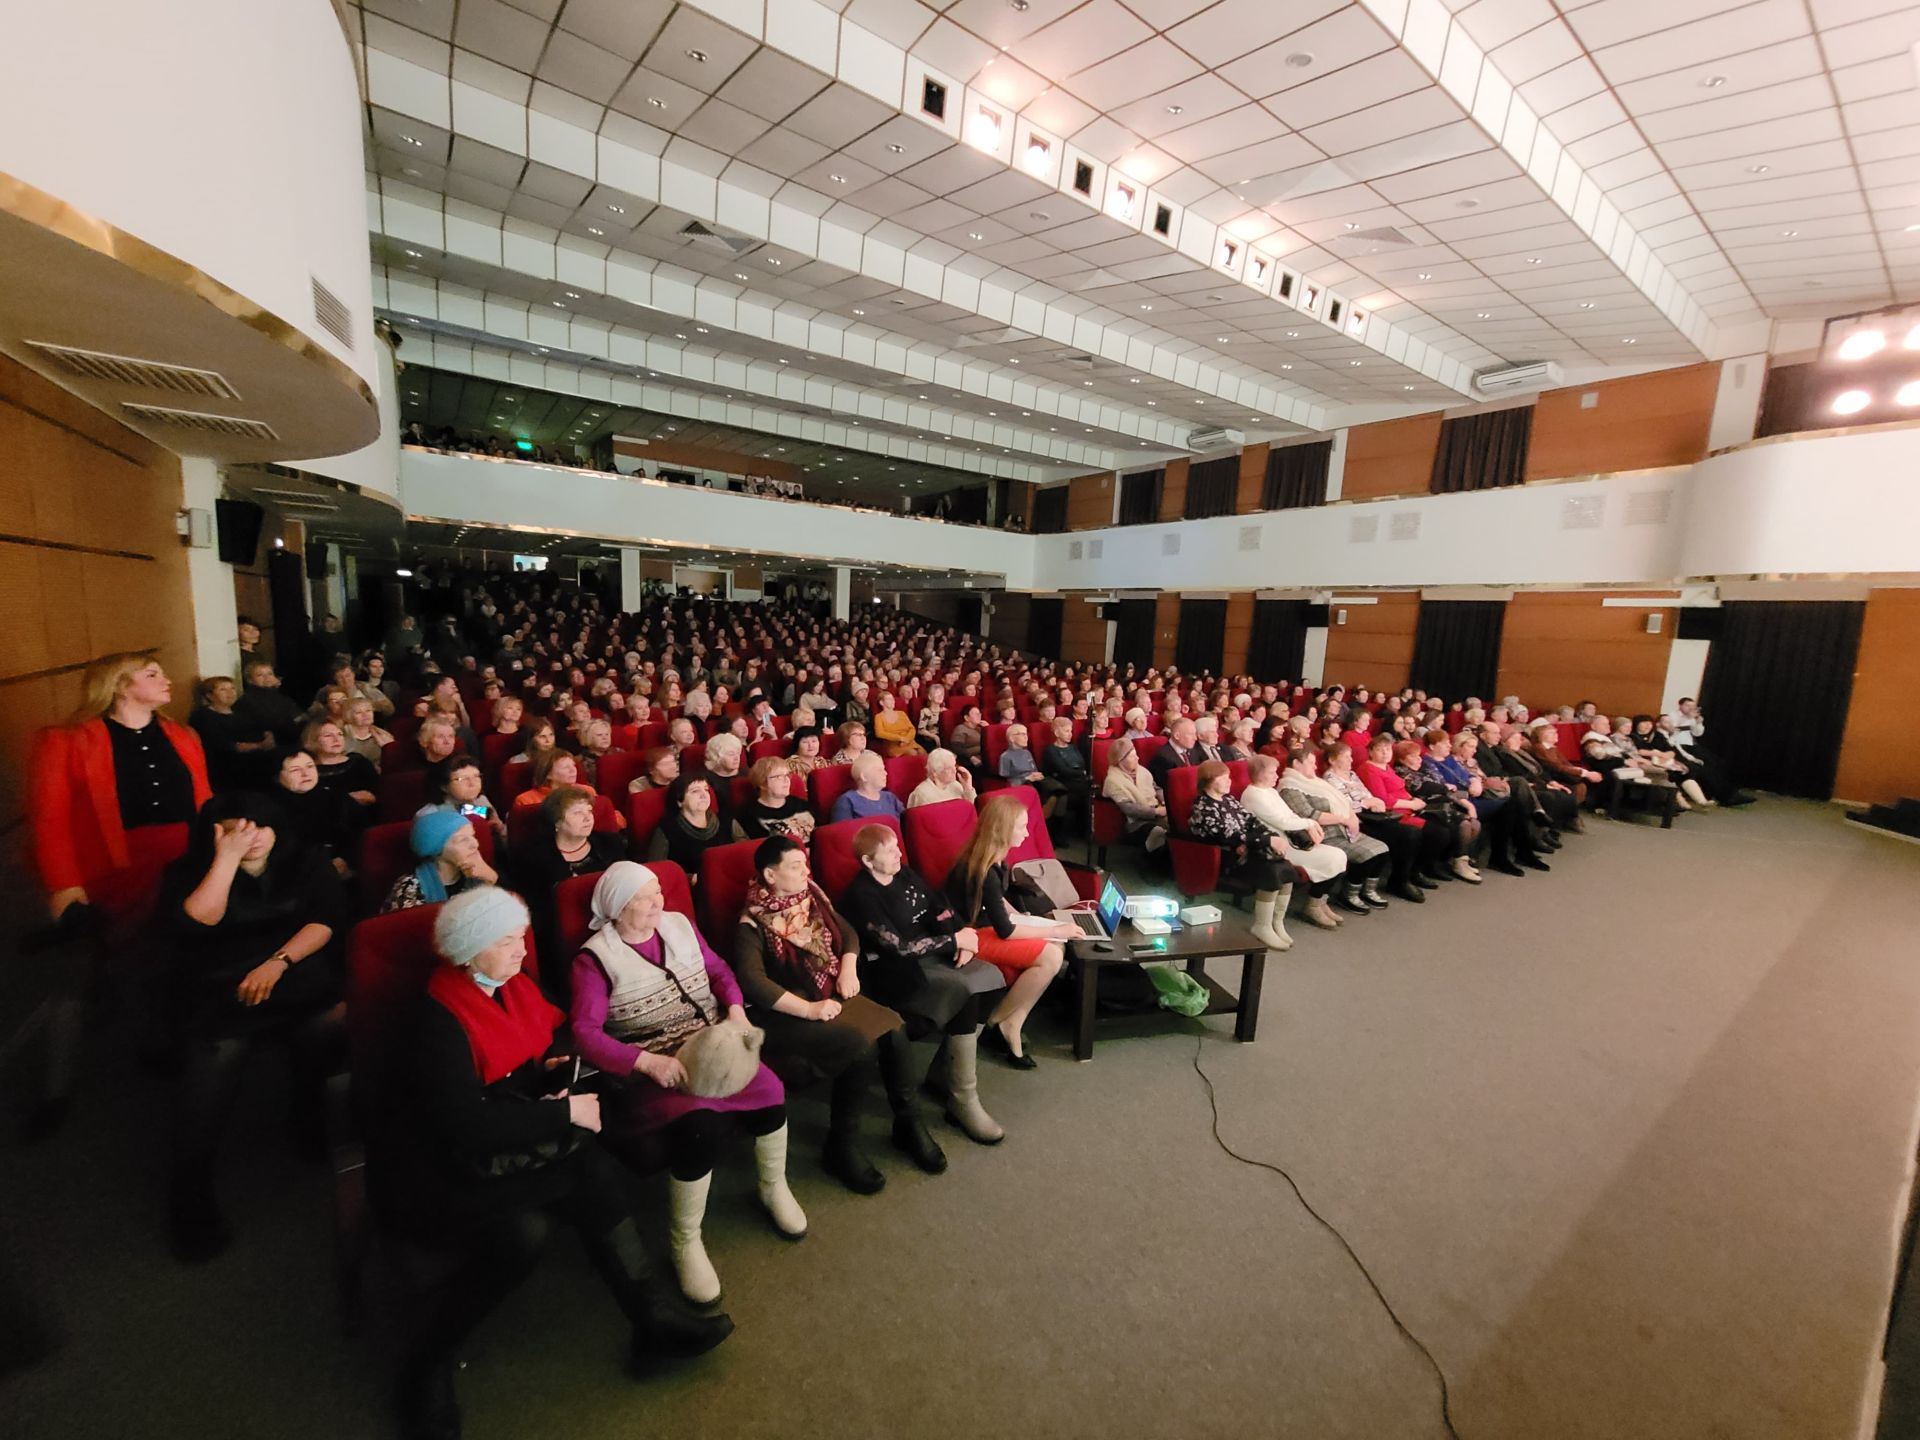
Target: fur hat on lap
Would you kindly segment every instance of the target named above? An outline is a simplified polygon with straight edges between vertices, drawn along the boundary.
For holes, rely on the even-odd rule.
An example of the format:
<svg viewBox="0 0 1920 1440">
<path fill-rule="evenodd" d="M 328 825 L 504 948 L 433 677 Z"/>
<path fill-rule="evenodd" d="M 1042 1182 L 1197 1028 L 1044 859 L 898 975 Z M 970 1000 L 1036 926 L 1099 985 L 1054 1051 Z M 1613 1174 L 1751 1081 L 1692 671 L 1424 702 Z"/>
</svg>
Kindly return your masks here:
<svg viewBox="0 0 1920 1440">
<path fill-rule="evenodd" d="M 688 1075 L 689 1093 L 705 1098 L 726 1098 L 738 1093 L 752 1081 L 759 1067 L 764 1031 L 759 1028 L 730 1023 L 703 1027 L 683 1044 L 677 1054 Z"/>
</svg>

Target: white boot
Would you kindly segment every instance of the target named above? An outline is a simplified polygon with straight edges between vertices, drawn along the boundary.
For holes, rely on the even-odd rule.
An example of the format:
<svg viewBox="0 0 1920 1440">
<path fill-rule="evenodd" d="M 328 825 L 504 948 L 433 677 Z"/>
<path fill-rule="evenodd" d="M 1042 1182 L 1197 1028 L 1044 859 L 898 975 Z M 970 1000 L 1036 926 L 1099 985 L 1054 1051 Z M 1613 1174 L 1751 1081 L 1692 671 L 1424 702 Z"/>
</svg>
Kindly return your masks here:
<svg viewBox="0 0 1920 1440">
<path fill-rule="evenodd" d="M 786 1162 L 788 1143 L 788 1128 L 784 1123 L 779 1129 L 756 1138 L 755 1145 L 759 1199 L 781 1234 L 793 1240 L 804 1237 L 808 1229 L 807 1217 L 789 1188 L 786 1176 Z"/>
<path fill-rule="evenodd" d="M 1292 888 L 1290 884 L 1277 891 L 1261 891 L 1256 893 L 1251 931 L 1256 938 L 1271 951 L 1285 951 L 1291 948 L 1292 940 L 1283 927 L 1284 906 Z"/>
<path fill-rule="evenodd" d="M 1478 884 L 1482 882 L 1482 877 L 1468 856 L 1461 855 L 1454 858 L 1451 869 L 1457 877 L 1469 883 Z"/>
<path fill-rule="evenodd" d="M 1684 796 L 1695 805 L 1704 808 L 1711 808 L 1717 803 L 1707 796 L 1697 781 L 1689 777 L 1680 781 L 1680 787 Z"/>
<path fill-rule="evenodd" d="M 705 1251 L 702 1236 L 702 1225 L 712 1178 L 710 1173 L 696 1181 L 684 1181 L 670 1178 L 671 1252 L 682 1294 L 691 1302 L 698 1305 L 710 1304 L 719 1298 L 721 1291 L 720 1281 Z"/>
<path fill-rule="evenodd" d="M 946 1093 L 946 1116 L 973 1141 L 983 1144 L 995 1144 L 1004 1138 L 1005 1131 L 984 1108 L 978 1099 L 977 1054 L 979 1033 L 976 1029 L 971 1035 L 947 1035 L 944 1046 L 947 1058 Z"/>
</svg>

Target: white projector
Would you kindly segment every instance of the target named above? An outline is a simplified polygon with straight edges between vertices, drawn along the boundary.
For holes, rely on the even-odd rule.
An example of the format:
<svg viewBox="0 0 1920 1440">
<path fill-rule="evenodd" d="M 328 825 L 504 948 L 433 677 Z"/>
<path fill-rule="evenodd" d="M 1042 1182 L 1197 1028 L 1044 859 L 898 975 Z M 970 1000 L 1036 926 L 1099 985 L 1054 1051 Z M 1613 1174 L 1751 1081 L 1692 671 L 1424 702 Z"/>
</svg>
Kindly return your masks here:
<svg viewBox="0 0 1920 1440">
<path fill-rule="evenodd" d="M 1178 902 L 1169 897 L 1143 896 L 1126 896 L 1122 910 L 1126 919 L 1133 921 L 1144 919 L 1164 919 L 1176 915 L 1179 910 Z"/>
<path fill-rule="evenodd" d="M 1199 905 L 1185 908 L 1179 911 L 1179 916 L 1184 923 L 1197 926 L 1218 923 L 1222 917 L 1222 912 L 1218 907 L 1210 905 Z"/>
</svg>

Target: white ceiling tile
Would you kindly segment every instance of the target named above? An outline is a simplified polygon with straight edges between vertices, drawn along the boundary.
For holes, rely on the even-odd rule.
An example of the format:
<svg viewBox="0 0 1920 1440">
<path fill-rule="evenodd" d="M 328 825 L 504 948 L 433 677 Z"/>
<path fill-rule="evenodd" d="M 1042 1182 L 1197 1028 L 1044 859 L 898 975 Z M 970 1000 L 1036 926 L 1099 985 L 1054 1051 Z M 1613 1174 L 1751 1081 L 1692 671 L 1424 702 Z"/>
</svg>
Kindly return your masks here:
<svg viewBox="0 0 1920 1440">
<path fill-rule="evenodd" d="M 1393 40 L 1361 6 L 1355 3 L 1243 57 L 1218 67 L 1218 74 L 1252 97 L 1261 99 L 1330 74 L 1367 57 L 1393 48 Z M 1311 62 L 1304 65 L 1287 63 L 1290 56 L 1309 56 Z"/>
<path fill-rule="evenodd" d="M 562 29 L 552 33 L 536 73 L 541 80 L 604 105 L 614 98 L 633 69 L 632 63 Z"/>
<path fill-rule="evenodd" d="M 561 29 L 585 40 L 597 48 L 633 63 L 644 54 L 674 8 L 672 0 L 571 0 L 560 23 Z"/>
<path fill-rule="evenodd" d="M 1492 52 L 1491 61 L 1503 76 L 1518 87 L 1579 57 L 1580 47 L 1568 28 L 1557 25 L 1543 25 L 1520 36 Z"/>
<path fill-rule="evenodd" d="M 1346 0 L 1295 0 L 1282 4 L 1269 0 L 1222 0 L 1169 31 L 1169 38 L 1205 65 L 1216 68 L 1344 8 Z"/>
<path fill-rule="evenodd" d="M 1703 78 L 1722 57 L 1808 35 L 1811 31 L 1802 0 L 1761 0 L 1757 3 L 1663 30 L 1595 52 L 1594 61 L 1613 84 L 1619 85 L 1687 66 L 1701 66 Z"/>
<path fill-rule="evenodd" d="M 498 0 L 466 0 L 460 7 L 454 31 L 455 43 L 495 61 L 530 73 L 538 61 L 550 27 L 541 21 Z"/>
<path fill-rule="evenodd" d="M 1245 110 L 1244 96 L 1214 75 L 1203 73 L 1159 92 L 1124 105 L 1108 108 L 1111 118 L 1140 136 L 1156 140 L 1201 121 L 1239 109 Z"/>
<path fill-rule="evenodd" d="M 1022 63 L 1059 82 L 1151 38 L 1150 28 L 1115 0 L 1091 0 L 1020 42 L 1017 56 Z"/>
<path fill-rule="evenodd" d="M 1689 136 L 1724 131 L 1815 111 L 1833 113 L 1832 93 L 1826 76 L 1816 75 L 1722 98 L 1643 115 L 1639 124 L 1646 137 L 1657 145 Z"/>
<path fill-rule="evenodd" d="M 1319 79 L 1280 92 L 1264 101 L 1266 109 L 1298 130 L 1429 87 L 1432 79 L 1404 52 L 1396 48 L 1364 59 Z"/>
</svg>

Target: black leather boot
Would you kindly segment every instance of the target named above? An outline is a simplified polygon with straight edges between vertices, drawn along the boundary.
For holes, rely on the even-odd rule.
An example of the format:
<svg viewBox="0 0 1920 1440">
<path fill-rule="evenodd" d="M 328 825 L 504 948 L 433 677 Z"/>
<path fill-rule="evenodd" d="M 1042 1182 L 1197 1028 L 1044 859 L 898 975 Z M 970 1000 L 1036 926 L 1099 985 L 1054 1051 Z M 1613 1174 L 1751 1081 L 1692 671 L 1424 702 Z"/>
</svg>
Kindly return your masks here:
<svg viewBox="0 0 1920 1440">
<path fill-rule="evenodd" d="M 590 1257 L 631 1324 L 630 1364 L 642 1372 L 661 1359 L 693 1357 L 714 1348 L 731 1335 L 735 1325 L 725 1313 L 701 1314 L 688 1306 L 675 1285 L 663 1280 L 654 1269 L 631 1219 L 623 1220 L 605 1235 L 586 1241 Z"/>
<path fill-rule="evenodd" d="M 892 1143 L 926 1173 L 939 1174 L 947 1170 L 948 1160 L 918 1114 L 914 1085 L 911 1077 L 912 1059 L 911 1047 L 903 1032 L 896 1030 L 881 1038 L 878 1048 L 882 1080 L 893 1115 Z"/>
<path fill-rule="evenodd" d="M 858 1134 L 864 1099 L 872 1081 L 873 1061 L 865 1060 L 846 1069 L 834 1080 L 830 1102 L 829 1131 L 823 1155 L 823 1167 L 856 1194 L 875 1194 L 885 1186 L 885 1176 L 875 1168 L 860 1147 Z"/>
</svg>

